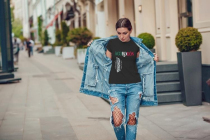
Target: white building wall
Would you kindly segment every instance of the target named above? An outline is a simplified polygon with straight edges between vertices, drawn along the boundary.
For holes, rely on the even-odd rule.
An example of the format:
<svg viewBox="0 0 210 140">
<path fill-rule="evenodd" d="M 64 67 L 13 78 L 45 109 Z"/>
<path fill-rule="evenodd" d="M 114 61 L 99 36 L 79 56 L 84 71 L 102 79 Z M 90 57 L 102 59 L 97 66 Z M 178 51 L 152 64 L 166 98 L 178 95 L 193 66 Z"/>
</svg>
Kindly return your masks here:
<svg viewBox="0 0 210 140">
<path fill-rule="evenodd" d="M 210 56 L 209 58 L 210 50 L 210 46 L 209 48 L 210 42 L 210 10 L 209 5 L 210 7 L 210 1 L 208 0 L 193 0 L 193 25 L 196 29 L 197 27 L 200 33 L 201 32 L 203 40 L 200 50 L 202 53 L 202 63 L 205 64 L 210 64 Z"/>
<path fill-rule="evenodd" d="M 22 9 L 23 21 L 23 36 L 27 38 L 30 36 L 29 27 L 29 21 L 28 23 L 29 19 L 28 4 L 28 0 L 22 0 L 22 5 L 23 11 Z"/>
<path fill-rule="evenodd" d="M 103 38 L 106 37 L 106 33 L 105 29 L 106 25 L 105 18 L 104 3 L 104 1 L 100 0 L 95 0 L 96 5 L 95 6 L 95 16 L 96 14 L 95 21 L 96 19 L 95 24 L 96 25 L 95 28 L 96 28 L 95 35 L 97 37 Z"/>
<path fill-rule="evenodd" d="M 12 1 L 14 5 L 14 14 L 15 18 L 17 18 L 21 20 L 23 20 L 23 13 L 22 15 L 23 11 L 22 8 L 23 10 L 22 5 L 23 7 L 22 2 L 22 0 L 14 0 Z"/>
</svg>

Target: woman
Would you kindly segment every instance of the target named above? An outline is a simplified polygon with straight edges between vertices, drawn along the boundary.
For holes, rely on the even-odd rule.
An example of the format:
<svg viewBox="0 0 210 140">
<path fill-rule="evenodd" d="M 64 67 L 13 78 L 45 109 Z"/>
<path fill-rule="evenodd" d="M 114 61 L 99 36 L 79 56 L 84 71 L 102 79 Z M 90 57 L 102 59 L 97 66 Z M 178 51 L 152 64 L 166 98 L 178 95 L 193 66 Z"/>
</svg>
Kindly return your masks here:
<svg viewBox="0 0 210 140">
<path fill-rule="evenodd" d="M 109 40 L 106 46 L 106 56 L 111 59 L 112 63 L 111 68 L 109 75 L 109 88 L 108 92 L 110 104 L 112 113 L 111 118 L 111 122 L 113 126 L 116 136 L 118 140 L 136 140 L 137 125 L 139 114 L 139 110 L 140 104 L 143 94 L 142 80 L 139 71 L 140 67 L 145 67 L 140 64 L 137 69 L 137 63 L 138 59 L 145 59 L 139 57 L 140 52 L 141 54 L 140 47 L 135 43 L 140 41 L 133 42 L 135 41 L 131 39 L 130 35 L 132 31 L 132 26 L 128 18 L 122 18 L 117 21 L 116 25 L 116 29 L 118 37 Z M 99 46 L 89 51 L 95 55 L 89 55 L 89 60 L 95 63 L 88 62 L 86 66 L 84 72 L 88 75 L 83 75 L 83 81 L 85 77 L 86 79 L 88 87 L 84 90 L 82 86 L 80 91 L 89 95 L 96 85 L 101 86 L 97 82 L 103 80 L 99 77 L 104 77 L 106 82 L 106 75 L 100 75 L 100 65 L 107 65 L 107 63 L 101 63 L 99 59 L 106 59 L 96 50 L 102 46 Z M 152 52 L 149 52 L 147 48 L 146 51 L 142 48 L 142 55 L 146 56 L 145 60 L 144 64 L 149 63 L 148 65 L 153 66 L 153 62 L 149 61 L 151 57 L 148 55 Z M 91 73 L 87 71 L 92 67 L 99 69 L 98 72 L 94 70 L 89 70 L 93 72 Z M 96 78 L 96 83 L 90 84 L 92 83 L 91 77 Z M 90 95 L 93 95 L 99 96 L 98 90 L 94 90 L 97 91 Z M 158 61 L 158 57 L 159 56 L 155 55 L 153 60 Z M 154 81 L 153 79 L 149 84 L 153 85 Z M 92 46 L 92 41 L 87 44 Z M 126 124 L 126 133 L 125 131 L 124 124 Z M 85 90 L 90 90 L 86 93 Z M 96 76 L 93 75 L 97 72 Z M 143 74 L 142 78 L 145 76 Z M 147 101 L 150 102 L 150 99 Z M 95 94 L 98 93 L 98 95 Z"/>
</svg>

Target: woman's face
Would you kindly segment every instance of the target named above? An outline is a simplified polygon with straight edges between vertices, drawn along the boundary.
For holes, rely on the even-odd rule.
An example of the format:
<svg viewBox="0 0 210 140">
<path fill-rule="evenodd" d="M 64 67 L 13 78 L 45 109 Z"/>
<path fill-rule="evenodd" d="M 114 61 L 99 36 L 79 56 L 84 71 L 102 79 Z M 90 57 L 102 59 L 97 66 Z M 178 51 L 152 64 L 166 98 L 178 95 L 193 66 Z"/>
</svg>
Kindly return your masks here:
<svg viewBox="0 0 210 140">
<path fill-rule="evenodd" d="M 132 28 L 130 32 L 127 28 L 123 27 L 120 27 L 122 28 L 117 28 L 117 30 L 118 38 L 123 42 L 128 42 L 130 39 L 130 35 L 132 31 Z"/>
</svg>

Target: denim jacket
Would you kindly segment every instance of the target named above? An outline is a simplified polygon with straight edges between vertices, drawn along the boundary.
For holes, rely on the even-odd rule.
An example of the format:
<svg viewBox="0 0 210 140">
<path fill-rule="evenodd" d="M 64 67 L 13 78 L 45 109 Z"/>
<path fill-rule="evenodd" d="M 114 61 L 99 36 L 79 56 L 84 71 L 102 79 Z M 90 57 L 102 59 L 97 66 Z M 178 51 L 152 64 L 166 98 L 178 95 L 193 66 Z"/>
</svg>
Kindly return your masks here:
<svg viewBox="0 0 210 140">
<path fill-rule="evenodd" d="M 109 75 L 111 68 L 112 64 L 112 60 L 108 57 L 106 55 L 106 46 L 109 40 L 117 37 L 118 36 L 113 36 L 111 37 L 94 40 L 88 48 L 86 53 L 82 80 L 80 90 L 81 93 L 85 93 L 86 94 L 104 98 L 109 100 Z M 143 39 L 133 37 L 130 38 L 140 47 L 140 53 L 138 58 L 136 58 L 136 62 L 137 68 L 141 78 L 143 88 L 143 92 L 142 96 L 141 105 L 148 106 L 154 106 L 158 105 L 156 87 L 156 63 L 153 58 L 155 58 L 153 54 L 142 42 Z"/>
</svg>

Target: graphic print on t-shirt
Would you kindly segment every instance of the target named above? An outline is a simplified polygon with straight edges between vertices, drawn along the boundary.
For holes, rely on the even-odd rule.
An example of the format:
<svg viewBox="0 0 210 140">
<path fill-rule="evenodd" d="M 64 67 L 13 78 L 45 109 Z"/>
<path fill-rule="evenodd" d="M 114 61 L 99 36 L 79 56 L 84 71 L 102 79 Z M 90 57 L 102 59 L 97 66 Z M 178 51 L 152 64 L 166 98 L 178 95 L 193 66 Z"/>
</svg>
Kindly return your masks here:
<svg viewBox="0 0 210 140">
<path fill-rule="evenodd" d="M 116 57 L 115 64 L 115 69 L 118 73 L 119 72 L 122 70 L 122 60 L 119 59 L 121 58 Z M 120 51 L 114 53 L 116 54 L 114 55 L 119 56 L 124 56 L 122 57 L 130 56 L 134 56 L 134 52 L 118 52 Z"/>
<path fill-rule="evenodd" d="M 116 54 L 114 55 L 119 56 L 124 56 L 122 57 L 130 56 L 134 56 L 134 52 L 118 52 L 120 51 L 114 53 Z"/>
<path fill-rule="evenodd" d="M 117 72 L 120 72 L 122 68 L 122 60 L 121 62 L 120 58 L 116 57 L 115 64 L 115 68 Z"/>
</svg>

